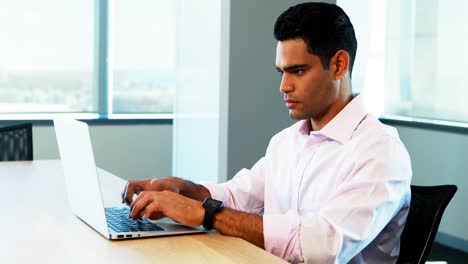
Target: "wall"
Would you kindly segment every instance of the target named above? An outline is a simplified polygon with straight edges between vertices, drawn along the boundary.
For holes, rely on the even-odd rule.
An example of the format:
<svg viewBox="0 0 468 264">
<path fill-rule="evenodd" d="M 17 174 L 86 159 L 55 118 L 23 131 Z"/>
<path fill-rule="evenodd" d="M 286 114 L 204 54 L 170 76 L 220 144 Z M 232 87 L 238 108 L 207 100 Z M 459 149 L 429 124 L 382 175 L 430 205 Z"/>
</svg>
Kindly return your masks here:
<svg viewBox="0 0 468 264">
<path fill-rule="evenodd" d="M 227 177 L 232 178 L 236 172 L 243 168 L 249 168 L 264 154 L 270 138 L 276 133 L 293 123 L 289 116 L 279 89 L 280 77 L 275 68 L 276 46 L 277 42 L 273 35 L 273 26 L 278 16 L 290 6 L 307 1 L 236 0 L 231 2 L 230 38 L 229 83 L 228 127 L 227 158 Z M 336 1 L 327 1 L 333 3 Z"/>
<path fill-rule="evenodd" d="M 171 175 L 172 158 L 172 125 L 168 124 L 164 124 L 152 125 L 148 124 L 142 125 L 90 125 L 90 131 L 96 162 L 98 166 L 114 174 L 126 179 L 140 179 L 157 177 Z M 35 160 L 52 159 L 59 159 L 59 154 L 54 130 L 52 126 L 40 125 L 33 125 L 33 147 Z"/>
<path fill-rule="evenodd" d="M 398 129 L 401 138 L 407 148 L 412 160 L 413 172 L 413 179 L 412 183 L 416 185 L 431 185 L 454 184 L 458 186 L 458 190 L 445 212 L 442 220 L 436 240 L 442 243 L 468 252 L 468 230 L 466 227 L 466 213 L 468 210 L 468 189 L 468 164 L 467 160 L 468 154 L 468 135 L 456 133 L 446 132 L 401 126 L 394 126 Z"/>
</svg>

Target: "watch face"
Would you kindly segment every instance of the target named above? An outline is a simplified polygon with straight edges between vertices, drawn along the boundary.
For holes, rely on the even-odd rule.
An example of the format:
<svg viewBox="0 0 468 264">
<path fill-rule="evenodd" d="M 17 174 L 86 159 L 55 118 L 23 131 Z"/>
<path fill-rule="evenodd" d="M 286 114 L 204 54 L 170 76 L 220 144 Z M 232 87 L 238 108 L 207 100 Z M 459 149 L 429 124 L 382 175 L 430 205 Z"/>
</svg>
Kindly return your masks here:
<svg viewBox="0 0 468 264">
<path fill-rule="evenodd" d="M 209 206 L 210 207 L 219 208 L 217 209 L 221 208 L 223 203 L 220 201 L 214 199 L 208 198 L 204 201 L 203 205 L 205 208 Z"/>
</svg>

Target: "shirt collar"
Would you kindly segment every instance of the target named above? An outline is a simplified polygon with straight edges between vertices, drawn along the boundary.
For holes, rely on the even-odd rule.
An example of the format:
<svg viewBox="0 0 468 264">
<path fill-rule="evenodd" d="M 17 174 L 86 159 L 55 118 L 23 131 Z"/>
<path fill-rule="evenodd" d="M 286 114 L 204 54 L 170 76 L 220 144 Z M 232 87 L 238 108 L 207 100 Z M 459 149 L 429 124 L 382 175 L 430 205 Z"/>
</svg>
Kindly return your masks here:
<svg viewBox="0 0 468 264">
<path fill-rule="evenodd" d="M 343 144 L 350 140 L 354 131 L 367 114 L 368 113 L 364 106 L 362 101 L 362 97 L 358 94 L 325 126 L 319 131 L 310 131 L 310 119 L 304 120 L 299 127 L 299 133 L 305 135 L 309 135 L 321 134 L 329 138 L 339 142 Z"/>
</svg>

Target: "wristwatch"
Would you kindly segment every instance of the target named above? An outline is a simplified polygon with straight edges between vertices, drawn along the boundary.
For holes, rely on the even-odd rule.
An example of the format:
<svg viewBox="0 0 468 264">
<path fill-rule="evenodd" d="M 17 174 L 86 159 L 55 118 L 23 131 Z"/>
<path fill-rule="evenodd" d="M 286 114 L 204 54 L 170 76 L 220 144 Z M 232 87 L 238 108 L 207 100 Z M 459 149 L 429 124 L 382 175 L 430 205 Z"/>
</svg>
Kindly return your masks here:
<svg viewBox="0 0 468 264">
<path fill-rule="evenodd" d="M 205 198 L 205 199 L 202 204 L 205 209 L 205 212 L 203 222 L 203 227 L 208 230 L 211 230 L 213 227 L 214 218 L 215 214 L 221 211 L 223 203 L 220 201 L 213 199 L 209 198 Z"/>
</svg>

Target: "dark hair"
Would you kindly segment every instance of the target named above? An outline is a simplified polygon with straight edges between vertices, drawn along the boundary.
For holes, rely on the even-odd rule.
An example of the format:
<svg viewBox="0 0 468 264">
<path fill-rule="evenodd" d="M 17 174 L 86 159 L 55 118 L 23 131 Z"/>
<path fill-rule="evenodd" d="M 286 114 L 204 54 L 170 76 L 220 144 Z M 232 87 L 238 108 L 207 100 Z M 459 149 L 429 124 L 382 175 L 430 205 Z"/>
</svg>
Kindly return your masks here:
<svg viewBox="0 0 468 264">
<path fill-rule="evenodd" d="M 289 8 L 280 15 L 277 20 L 274 27 L 274 36 L 279 41 L 283 41 L 291 39 L 300 38 L 304 40 L 307 44 L 309 53 L 319 56 L 324 69 L 328 69 L 331 57 L 339 50 L 344 50 L 348 52 L 350 56 L 349 68 L 351 75 L 357 48 L 357 43 L 353 26 L 349 18 L 343 10 L 338 5 L 323 3 L 303 3 Z"/>
</svg>

